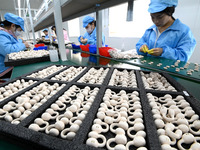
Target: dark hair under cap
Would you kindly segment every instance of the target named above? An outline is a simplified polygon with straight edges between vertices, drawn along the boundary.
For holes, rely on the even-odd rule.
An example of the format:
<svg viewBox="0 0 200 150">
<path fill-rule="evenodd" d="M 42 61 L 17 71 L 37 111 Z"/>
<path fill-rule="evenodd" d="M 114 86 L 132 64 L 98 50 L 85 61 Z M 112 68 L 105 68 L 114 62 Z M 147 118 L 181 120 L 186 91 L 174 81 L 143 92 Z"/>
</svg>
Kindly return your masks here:
<svg viewBox="0 0 200 150">
<path fill-rule="evenodd" d="M 96 27 L 96 21 L 95 20 L 89 23 L 91 26 L 93 22 L 95 27 Z"/>
<path fill-rule="evenodd" d="M 56 28 L 55 25 L 50 28 L 53 30 L 53 28 Z"/>
<path fill-rule="evenodd" d="M 160 13 L 164 13 L 170 16 L 172 16 L 175 11 L 175 7 L 167 7 L 167 8 L 160 12 Z"/>
<path fill-rule="evenodd" d="M 12 23 L 6 20 L 5 20 L 0 23 L 4 25 L 2 26 L 10 27 Z"/>
<path fill-rule="evenodd" d="M 6 27 L 10 27 L 13 23 L 10 22 L 6 20 L 5 20 L 1 22 L 0 21 L 1 26 Z M 20 26 L 15 24 L 16 28 L 19 28 Z"/>
</svg>

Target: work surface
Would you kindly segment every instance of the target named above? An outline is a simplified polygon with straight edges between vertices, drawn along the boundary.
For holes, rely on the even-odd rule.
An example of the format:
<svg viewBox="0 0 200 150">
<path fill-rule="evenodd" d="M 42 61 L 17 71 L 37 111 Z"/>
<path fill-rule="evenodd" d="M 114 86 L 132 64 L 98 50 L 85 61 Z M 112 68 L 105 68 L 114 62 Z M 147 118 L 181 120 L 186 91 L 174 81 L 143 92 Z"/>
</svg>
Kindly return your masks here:
<svg viewBox="0 0 200 150">
<path fill-rule="evenodd" d="M 196 99 L 200 100 L 199 88 L 200 86 L 200 72 L 194 72 L 192 76 L 185 75 L 187 71 L 183 70 L 177 73 L 174 68 L 164 69 L 162 68 L 165 66 L 169 65 L 169 66 L 175 63 L 175 61 L 166 59 L 145 57 L 141 59 L 121 60 L 115 60 L 110 58 L 100 57 L 95 55 L 91 55 L 86 53 L 70 50 L 67 50 L 67 55 L 68 59 L 67 61 L 51 62 L 50 61 L 37 63 L 26 65 L 14 67 L 14 69 L 11 78 L 13 79 L 22 75 L 33 71 L 51 64 L 70 65 L 92 66 L 112 66 L 121 68 L 134 69 L 143 70 L 158 71 L 170 74 L 173 78 L 188 90 Z M 163 63 L 162 67 L 159 67 L 155 65 L 159 63 Z M 183 66 L 186 64 L 182 62 L 178 65 Z M 149 62 L 155 62 L 151 65 L 149 65 Z M 194 64 L 190 64 L 191 68 L 195 65 Z M 145 64 L 141 61 L 143 61 L 146 60 Z"/>
<path fill-rule="evenodd" d="M 133 64 L 130 63 L 133 62 L 133 63 L 141 61 L 141 60 L 121 61 L 116 61 L 109 59 L 104 58 L 96 56 L 78 52 L 79 53 L 74 54 L 73 51 L 68 51 L 68 60 L 64 62 L 61 61 L 53 63 L 51 62 L 43 62 L 32 64 L 14 67 L 14 69 L 12 75 L 12 79 L 28 73 L 43 67 L 47 66 L 51 64 L 71 65 L 91 66 L 107 66 L 111 67 L 112 66 L 121 68 L 134 69 L 143 70 L 147 70 L 145 66 L 144 67 L 144 68 L 133 65 Z M 183 86 L 195 97 L 200 100 L 200 96 L 198 88 L 200 87 L 200 83 L 195 81 L 189 80 L 188 80 L 185 78 L 181 78 L 176 76 L 172 76 L 173 78 Z M 0 141 L 0 149 L 2 150 L 7 149 L 5 150 L 14 149 L 21 149 L 23 148 L 13 145 L 12 145 L 4 141 Z M 149 61 L 153 61 L 158 59 L 153 58 Z M 172 61 L 171 64 L 173 63 Z"/>
</svg>

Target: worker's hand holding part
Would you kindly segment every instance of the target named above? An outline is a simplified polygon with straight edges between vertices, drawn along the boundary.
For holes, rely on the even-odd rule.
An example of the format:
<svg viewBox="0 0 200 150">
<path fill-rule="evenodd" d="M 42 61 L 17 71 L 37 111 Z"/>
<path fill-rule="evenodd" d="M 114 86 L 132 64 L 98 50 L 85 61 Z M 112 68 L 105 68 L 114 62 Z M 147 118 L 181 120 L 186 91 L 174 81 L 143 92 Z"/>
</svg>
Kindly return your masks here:
<svg viewBox="0 0 200 150">
<path fill-rule="evenodd" d="M 30 47 L 28 42 L 24 42 L 24 43 L 26 47 L 26 48 Z"/>
<path fill-rule="evenodd" d="M 151 48 L 150 51 L 147 45 L 142 45 L 139 51 L 145 53 L 151 54 L 151 56 L 154 52 L 153 48 L 152 50 Z"/>
<path fill-rule="evenodd" d="M 151 53 L 148 53 L 154 56 L 161 56 L 163 52 L 163 49 L 161 48 L 154 48 L 148 51 Z"/>
<path fill-rule="evenodd" d="M 87 39 L 85 37 L 85 40 L 82 36 L 80 39 L 81 43 L 85 44 L 86 42 L 87 44 Z"/>
<path fill-rule="evenodd" d="M 147 45 L 142 45 L 139 51 L 145 53 L 146 53 L 148 48 Z"/>
</svg>

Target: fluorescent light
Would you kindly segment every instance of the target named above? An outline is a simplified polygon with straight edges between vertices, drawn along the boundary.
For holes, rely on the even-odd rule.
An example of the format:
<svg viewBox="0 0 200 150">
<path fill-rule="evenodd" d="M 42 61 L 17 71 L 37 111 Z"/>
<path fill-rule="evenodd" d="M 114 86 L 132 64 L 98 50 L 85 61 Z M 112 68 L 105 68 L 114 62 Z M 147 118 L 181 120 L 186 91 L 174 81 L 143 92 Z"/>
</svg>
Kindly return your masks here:
<svg viewBox="0 0 200 150">
<path fill-rule="evenodd" d="M 20 18 L 21 16 L 21 0 L 18 0 L 18 5 L 19 11 L 18 9 L 19 13 Z"/>
<path fill-rule="evenodd" d="M 34 17 L 34 20 L 36 20 L 39 15 L 44 11 L 45 8 L 46 10 L 46 6 L 45 6 L 47 2 L 47 7 L 51 1 L 52 0 L 44 0 L 41 6 L 38 11 Z"/>
</svg>

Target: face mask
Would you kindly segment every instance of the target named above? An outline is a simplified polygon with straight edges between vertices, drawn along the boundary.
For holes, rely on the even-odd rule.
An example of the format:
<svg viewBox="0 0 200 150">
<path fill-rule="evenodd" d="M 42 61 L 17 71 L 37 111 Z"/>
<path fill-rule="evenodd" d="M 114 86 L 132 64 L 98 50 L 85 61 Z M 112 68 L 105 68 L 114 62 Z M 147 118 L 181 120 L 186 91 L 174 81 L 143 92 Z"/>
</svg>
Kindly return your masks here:
<svg viewBox="0 0 200 150">
<path fill-rule="evenodd" d="M 88 34 L 91 34 L 93 30 L 92 30 L 91 26 L 90 28 L 87 28 L 86 30 Z"/>
<path fill-rule="evenodd" d="M 17 31 L 14 32 L 15 36 L 20 36 L 22 32 L 22 31 L 15 30 Z"/>
</svg>

